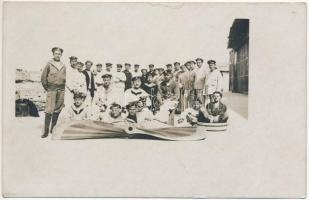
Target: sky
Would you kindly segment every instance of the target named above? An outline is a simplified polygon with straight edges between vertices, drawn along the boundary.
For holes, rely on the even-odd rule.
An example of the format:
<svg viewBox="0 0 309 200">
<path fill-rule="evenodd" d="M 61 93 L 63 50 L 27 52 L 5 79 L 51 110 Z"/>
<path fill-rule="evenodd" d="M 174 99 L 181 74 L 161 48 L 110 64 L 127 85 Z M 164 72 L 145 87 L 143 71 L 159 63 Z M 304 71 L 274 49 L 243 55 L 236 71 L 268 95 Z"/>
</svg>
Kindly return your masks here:
<svg viewBox="0 0 309 200">
<path fill-rule="evenodd" d="M 80 61 L 92 60 L 95 64 L 110 62 L 115 64 L 128 62 L 132 64 L 139 64 L 144 67 L 151 63 L 160 66 L 177 61 L 183 62 L 200 57 L 205 60 L 214 59 L 219 63 L 227 64 L 229 59 L 229 51 L 227 45 L 230 26 L 235 18 L 239 17 L 237 8 L 227 9 L 229 12 L 221 12 L 222 8 L 232 5 L 201 3 L 171 3 L 167 4 L 157 3 L 37 3 L 6 3 L 4 7 L 4 58 L 8 67 L 21 68 L 32 70 L 39 70 L 43 68 L 48 60 L 52 58 L 51 47 L 58 46 L 64 49 L 62 60 L 68 67 L 69 63 L 68 57 L 73 55 L 78 57 Z"/>
</svg>

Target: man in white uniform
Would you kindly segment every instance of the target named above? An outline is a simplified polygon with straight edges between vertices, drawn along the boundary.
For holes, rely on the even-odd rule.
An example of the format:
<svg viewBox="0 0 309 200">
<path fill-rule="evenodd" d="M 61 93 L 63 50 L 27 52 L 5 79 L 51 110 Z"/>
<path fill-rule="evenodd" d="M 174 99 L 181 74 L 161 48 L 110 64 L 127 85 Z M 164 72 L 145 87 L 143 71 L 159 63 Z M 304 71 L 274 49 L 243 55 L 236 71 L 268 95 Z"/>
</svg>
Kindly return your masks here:
<svg viewBox="0 0 309 200">
<path fill-rule="evenodd" d="M 142 75 L 140 70 L 139 69 L 140 65 L 136 64 L 134 66 L 134 70 L 132 72 L 132 77 L 141 76 Z"/>
<path fill-rule="evenodd" d="M 114 74 L 113 77 L 113 81 L 115 89 L 117 89 L 119 94 L 118 95 L 119 97 L 123 97 L 125 88 L 126 76 L 122 71 L 122 66 L 121 64 L 117 64 L 117 68 L 116 72 L 112 73 Z"/>
<path fill-rule="evenodd" d="M 208 63 L 210 71 L 209 72 L 206 78 L 205 84 L 204 87 L 205 92 L 208 98 L 207 97 L 207 102 L 208 102 L 210 97 L 214 92 L 219 91 L 217 92 L 221 92 L 223 91 L 222 84 L 222 79 L 223 79 L 221 74 L 219 70 L 217 69 L 216 65 L 216 61 L 212 60 L 210 60 L 206 63 Z"/>
</svg>

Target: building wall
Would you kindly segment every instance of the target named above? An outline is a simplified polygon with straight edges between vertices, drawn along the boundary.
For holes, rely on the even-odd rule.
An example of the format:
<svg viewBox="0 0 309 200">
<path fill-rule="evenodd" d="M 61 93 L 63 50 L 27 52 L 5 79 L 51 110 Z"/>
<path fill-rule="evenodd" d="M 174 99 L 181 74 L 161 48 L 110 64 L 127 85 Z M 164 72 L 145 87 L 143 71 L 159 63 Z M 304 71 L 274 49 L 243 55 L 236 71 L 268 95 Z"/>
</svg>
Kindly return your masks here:
<svg viewBox="0 0 309 200">
<path fill-rule="evenodd" d="M 248 75 L 249 69 L 248 71 L 249 65 L 249 47 L 248 42 L 245 42 L 240 48 L 236 50 L 232 50 L 230 53 L 230 65 L 229 63 L 230 71 L 230 78 L 229 76 L 230 82 L 229 87 L 230 91 L 235 92 L 244 93 L 248 93 Z"/>
</svg>

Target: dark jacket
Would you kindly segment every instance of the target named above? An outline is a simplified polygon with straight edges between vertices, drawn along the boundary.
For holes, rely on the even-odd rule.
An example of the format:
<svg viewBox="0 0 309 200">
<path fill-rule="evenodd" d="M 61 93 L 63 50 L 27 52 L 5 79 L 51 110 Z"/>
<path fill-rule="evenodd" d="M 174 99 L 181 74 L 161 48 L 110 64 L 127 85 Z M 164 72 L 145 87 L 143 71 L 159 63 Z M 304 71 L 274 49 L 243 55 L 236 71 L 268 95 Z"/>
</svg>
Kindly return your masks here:
<svg viewBox="0 0 309 200">
<path fill-rule="evenodd" d="M 82 72 L 85 76 L 86 77 L 86 81 L 87 91 L 91 91 L 90 92 L 91 97 L 94 97 L 94 93 L 96 89 L 95 86 L 94 75 L 91 71 L 91 77 L 89 77 L 89 75 L 86 70 L 82 71 Z"/>
<path fill-rule="evenodd" d="M 132 79 L 131 81 L 132 77 L 132 73 L 127 70 L 122 71 L 125 73 L 126 77 L 125 86 L 125 90 L 126 90 L 132 87 Z"/>
<path fill-rule="evenodd" d="M 41 76 L 41 81 L 42 85 L 46 91 L 50 91 L 59 89 L 64 91 L 66 79 L 66 69 L 65 65 L 61 62 L 60 61 L 61 69 L 56 68 L 54 62 L 56 61 L 52 60 L 46 64 Z"/>
</svg>

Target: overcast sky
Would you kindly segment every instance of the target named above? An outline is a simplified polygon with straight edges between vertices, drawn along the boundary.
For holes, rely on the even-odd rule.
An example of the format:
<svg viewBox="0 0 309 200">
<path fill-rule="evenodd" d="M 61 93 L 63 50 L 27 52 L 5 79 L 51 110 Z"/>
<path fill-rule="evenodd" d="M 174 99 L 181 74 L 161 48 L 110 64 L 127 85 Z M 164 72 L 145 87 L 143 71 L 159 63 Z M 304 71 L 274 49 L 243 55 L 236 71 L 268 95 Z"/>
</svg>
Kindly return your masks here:
<svg viewBox="0 0 309 200">
<path fill-rule="evenodd" d="M 177 61 L 182 62 L 200 57 L 206 60 L 215 59 L 219 63 L 228 63 L 228 51 L 227 46 L 229 30 L 234 18 L 241 17 L 237 15 L 237 9 L 228 9 L 230 12 L 219 12 L 223 7 L 232 5 L 208 4 L 184 4 L 178 3 L 170 4 L 148 3 L 94 3 L 90 4 L 82 3 L 9 3 L 5 5 L 4 44 L 4 51 L 9 67 L 24 67 L 28 69 L 40 70 L 51 57 L 51 49 L 54 45 L 64 48 L 63 60 L 68 66 L 68 57 L 72 55 L 76 56 L 82 61 L 91 60 L 95 63 L 113 62 L 114 64 L 128 62 L 133 64 L 138 63 L 145 66 L 151 63 L 160 66 Z"/>
</svg>

